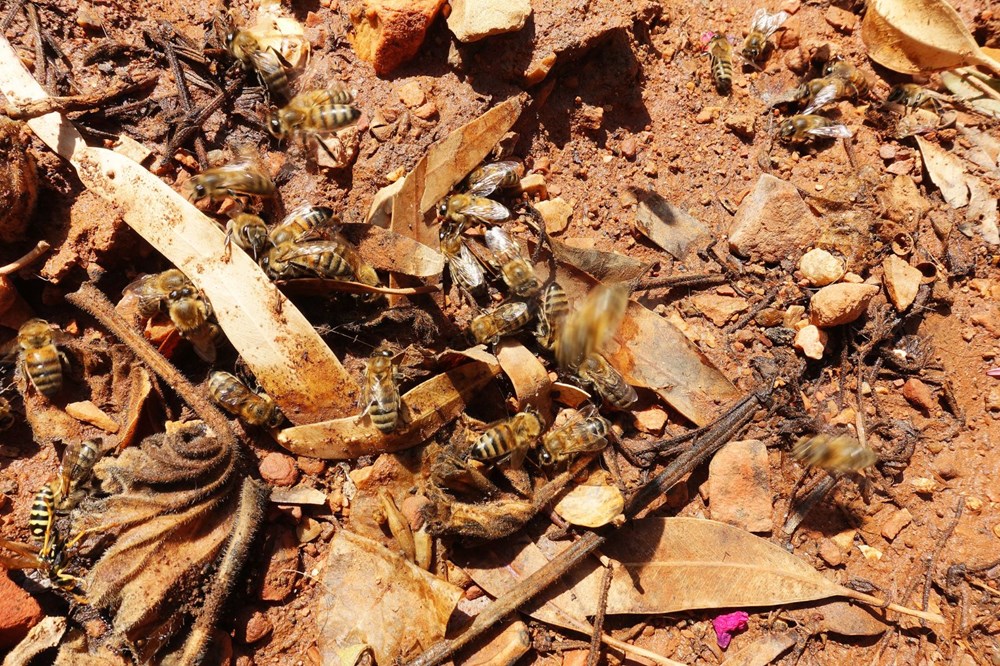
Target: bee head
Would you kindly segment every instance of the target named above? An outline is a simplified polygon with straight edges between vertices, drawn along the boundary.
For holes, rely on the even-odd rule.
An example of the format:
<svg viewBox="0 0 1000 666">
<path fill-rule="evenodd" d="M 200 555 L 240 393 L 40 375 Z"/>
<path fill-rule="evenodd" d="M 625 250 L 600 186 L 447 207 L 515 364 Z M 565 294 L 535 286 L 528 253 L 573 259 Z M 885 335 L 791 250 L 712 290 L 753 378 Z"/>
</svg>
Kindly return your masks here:
<svg viewBox="0 0 1000 666">
<path fill-rule="evenodd" d="M 446 198 L 440 202 L 438 209 L 438 215 L 442 217 L 446 217 L 448 212 L 448 199 Z"/>
<path fill-rule="evenodd" d="M 744 47 L 743 51 L 743 55 L 747 58 L 751 60 L 756 60 L 760 57 L 762 49 L 755 43 L 751 43 Z"/>
<path fill-rule="evenodd" d="M 230 29 L 225 32 L 224 37 L 224 43 L 227 48 L 231 48 L 232 45 L 235 40 L 237 33 L 236 29 Z"/>
<path fill-rule="evenodd" d="M 284 138 L 286 133 L 282 124 L 279 111 L 276 109 L 272 111 L 268 121 L 268 130 L 273 136 L 280 139 Z"/>
<path fill-rule="evenodd" d="M 543 465 L 550 465 L 554 463 L 554 458 L 550 452 L 543 446 L 539 453 L 539 462 Z"/>
<path fill-rule="evenodd" d="M 890 103 L 902 103 L 905 97 L 905 91 L 902 87 L 897 85 L 892 88 L 888 96 L 886 101 Z"/>
<path fill-rule="evenodd" d="M 783 121 L 779 127 L 778 133 L 779 137 L 786 140 L 791 138 L 796 133 L 796 127 L 794 121 L 791 119 L 787 119 Z"/>
</svg>

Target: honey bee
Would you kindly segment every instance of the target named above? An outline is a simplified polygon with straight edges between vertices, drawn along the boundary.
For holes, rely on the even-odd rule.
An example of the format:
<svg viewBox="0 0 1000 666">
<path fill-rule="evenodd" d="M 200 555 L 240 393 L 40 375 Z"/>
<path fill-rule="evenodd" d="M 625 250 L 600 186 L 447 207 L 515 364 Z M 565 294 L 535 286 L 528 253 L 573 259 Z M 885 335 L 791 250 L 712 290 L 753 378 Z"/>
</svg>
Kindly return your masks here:
<svg viewBox="0 0 1000 666">
<path fill-rule="evenodd" d="M 438 210 L 439 216 L 451 221 L 457 225 L 459 232 L 465 228 L 466 224 L 477 221 L 497 223 L 507 220 L 510 216 L 510 211 L 500 203 L 484 197 L 470 194 L 453 194 L 441 201 Z"/>
<path fill-rule="evenodd" d="M 94 466 L 101 454 L 100 445 L 91 440 L 71 443 L 64 454 L 58 477 L 46 483 L 35 495 L 29 516 L 29 528 L 33 537 L 42 544 L 38 554 L 44 559 L 49 553 L 53 543 L 53 525 L 56 512 L 68 511 L 77 505 L 82 497 L 81 487 L 90 477 Z"/>
<path fill-rule="evenodd" d="M 267 235 L 272 245 L 277 246 L 287 242 L 297 242 L 320 235 L 320 231 L 330 228 L 335 228 L 339 220 L 331 208 L 304 203 L 293 209 Z"/>
<path fill-rule="evenodd" d="M 15 418 L 11 404 L 5 397 L 0 396 L 0 432 L 9 428 L 15 423 Z"/>
<path fill-rule="evenodd" d="M 536 338 L 541 345 L 547 349 L 553 349 L 555 341 L 561 330 L 566 317 L 569 313 L 570 307 L 567 295 L 561 286 L 553 280 L 546 285 L 539 300 L 538 322 L 535 333 Z"/>
<path fill-rule="evenodd" d="M 941 100 L 948 99 L 944 96 L 911 83 L 893 85 L 886 100 L 886 104 L 900 104 L 908 109 L 917 108 L 925 108 L 930 105 L 935 112 L 940 114 L 942 107 Z"/>
<path fill-rule="evenodd" d="M 748 34 L 742 45 L 741 52 L 745 59 L 754 64 L 762 57 L 767 47 L 770 36 L 789 18 L 789 13 L 782 11 L 771 13 L 763 8 L 757 8 L 752 16 Z"/>
<path fill-rule="evenodd" d="M 341 89 L 321 89 L 302 92 L 291 99 L 287 105 L 272 112 L 268 125 L 270 133 L 280 140 L 290 136 L 325 135 L 349 126 L 359 119 L 361 112 L 351 104 L 354 98 L 348 91 Z"/>
<path fill-rule="evenodd" d="M 858 472 L 876 464 L 877 456 L 871 448 L 863 445 L 854 437 L 844 434 L 834 436 L 820 433 L 811 437 L 803 437 L 793 446 L 792 457 L 805 464 L 837 472 Z"/>
<path fill-rule="evenodd" d="M 447 260 L 452 282 L 468 292 L 474 293 L 483 287 L 485 277 L 483 269 L 479 261 L 472 253 L 463 240 L 457 228 L 450 224 L 443 224 L 439 231 L 440 250 Z"/>
<path fill-rule="evenodd" d="M 283 420 L 283 416 L 277 406 L 269 396 L 253 392 L 237 377 L 227 372 L 221 371 L 214 371 L 210 377 L 208 386 L 209 392 L 214 401 L 229 413 L 235 416 L 248 425 L 270 428 L 277 427 Z"/>
<path fill-rule="evenodd" d="M 65 354 L 58 349 L 55 343 L 55 335 L 49 323 L 41 319 L 29 319 L 18 330 L 17 343 L 20 349 L 20 365 L 25 375 L 39 393 L 50 398 L 59 392 L 63 383 L 63 366 L 69 364 Z"/>
<path fill-rule="evenodd" d="M 249 213 L 241 212 L 232 216 L 227 224 L 226 230 L 225 245 L 227 256 L 231 248 L 231 244 L 234 239 L 236 244 L 246 252 L 251 253 L 255 260 L 264 251 L 268 238 L 268 228 L 261 217 Z"/>
<path fill-rule="evenodd" d="M 812 80 L 800 87 L 797 92 L 797 97 L 807 102 L 807 105 L 802 112 L 803 115 L 808 115 L 837 100 L 857 97 L 858 92 L 854 85 L 847 79 L 836 76 L 829 76 Z"/>
<path fill-rule="evenodd" d="M 342 236 L 337 235 L 333 238 L 300 243 L 285 242 L 271 248 L 265 255 L 262 265 L 269 276 L 275 279 L 289 279 L 307 277 L 314 277 L 340 280 L 355 281 L 371 286 L 377 286 L 379 282 L 377 273 L 360 255 L 355 247 Z"/>
<path fill-rule="evenodd" d="M 515 295 L 525 296 L 535 292 L 539 289 L 539 283 L 533 268 L 523 255 L 520 246 L 499 226 L 487 230 L 485 234 L 486 245 L 492 253 L 504 281 Z"/>
<path fill-rule="evenodd" d="M 468 187 L 467 194 L 475 196 L 487 197 L 498 189 L 507 189 L 516 187 L 519 183 L 524 171 L 523 166 L 517 161 L 501 161 L 492 163 L 487 163 L 472 171 L 467 178 Z"/>
<path fill-rule="evenodd" d="M 588 411 L 579 413 L 561 426 L 545 433 L 542 437 L 539 461 L 544 465 L 551 465 L 562 462 L 577 453 L 600 451 L 607 445 L 607 439 L 611 430 L 611 422 L 597 414 L 592 406 Z"/>
<path fill-rule="evenodd" d="M 530 407 L 524 411 L 518 413 L 514 416 L 491 425 L 473 444 L 469 451 L 469 458 L 485 462 L 496 461 L 509 456 L 511 468 L 519 469 L 526 455 L 539 439 L 546 425 L 537 411 Z"/>
<path fill-rule="evenodd" d="M 635 391 L 600 352 L 616 332 L 624 316 L 628 302 L 628 292 L 625 287 L 619 286 L 610 287 L 602 285 L 591 291 L 581 306 L 567 316 L 557 338 L 554 350 L 559 367 L 574 373 L 583 382 L 591 385 L 606 403 L 619 409 L 626 409 L 636 402 L 637 396 Z"/>
<path fill-rule="evenodd" d="M 150 317 L 158 311 L 165 311 L 180 335 L 191 343 L 193 348 L 198 356 L 209 363 L 214 362 L 216 355 L 215 341 L 219 334 L 219 327 L 209 320 L 213 311 L 211 305 L 200 293 L 185 275 L 177 269 L 171 269 L 158 274 L 145 275 L 126 287 L 125 291 L 133 293 L 138 297 L 139 311 L 144 317 Z"/>
<path fill-rule="evenodd" d="M 391 433 L 397 426 L 401 401 L 395 375 L 396 374 L 392 351 L 385 347 L 379 347 L 373 353 L 366 365 L 362 397 L 368 415 L 374 426 L 383 433 Z"/>
<path fill-rule="evenodd" d="M 189 197 L 196 201 L 207 197 L 214 202 L 227 196 L 236 198 L 241 195 L 249 195 L 269 198 L 275 194 L 275 186 L 272 180 L 260 167 L 252 157 L 243 156 L 231 163 L 208 169 L 190 179 L 184 185 Z"/>
<path fill-rule="evenodd" d="M 711 69 L 717 90 L 720 94 L 727 94 L 732 88 L 732 60 L 733 48 L 725 34 L 714 33 L 706 46 L 706 52 L 709 56 Z"/>
<path fill-rule="evenodd" d="M 865 74 L 854 65 L 840 57 L 831 60 L 826 64 L 823 71 L 824 77 L 837 77 L 849 82 L 854 91 L 854 96 L 863 96 L 867 94 L 869 87 L 869 83 Z"/>
<path fill-rule="evenodd" d="M 239 61 L 246 70 L 254 70 L 270 94 L 284 100 L 289 98 L 289 82 L 286 68 L 288 64 L 280 54 L 271 47 L 264 48 L 250 33 L 230 25 L 224 32 L 223 41 L 227 50 L 233 58 Z"/>
<path fill-rule="evenodd" d="M 530 321 L 532 314 L 528 304 L 520 301 L 513 301 L 504 303 L 489 311 L 482 313 L 472 320 L 470 327 L 474 340 L 479 344 L 495 344 L 500 338 L 514 333 L 523 327 Z"/>
<path fill-rule="evenodd" d="M 846 126 L 819 115 L 803 115 L 790 116 L 780 124 L 778 132 L 779 139 L 787 143 L 804 143 L 815 137 L 838 138 L 850 138 L 853 134 Z"/>
</svg>

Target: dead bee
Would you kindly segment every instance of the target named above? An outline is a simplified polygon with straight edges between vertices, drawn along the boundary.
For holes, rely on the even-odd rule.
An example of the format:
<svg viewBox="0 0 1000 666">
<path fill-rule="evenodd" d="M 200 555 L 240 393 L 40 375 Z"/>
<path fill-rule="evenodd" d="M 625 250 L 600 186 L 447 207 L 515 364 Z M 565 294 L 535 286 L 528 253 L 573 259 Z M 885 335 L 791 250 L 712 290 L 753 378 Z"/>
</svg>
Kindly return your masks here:
<svg viewBox="0 0 1000 666">
<path fill-rule="evenodd" d="M 763 8 L 757 8 L 752 16 L 748 34 L 743 43 L 741 51 L 744 58 L 755 66 L 757 62 L 763 55 L 767 47 L 769 38 L 789 17 L 789 13 L 782 11 L 771 13 Z"/>
<path fill-rule="evenodd" d="M 471 172 L 467 179 L 468 186 L 467 193 L 474 196 L 487 197 L 499 189 L 508 189 L 518 186 L 524 170 L 523 166 L 517 161 L 501 161 L 497 162 L 484 164 Z"/>
<path fill-rule="evenodd" d="M 510 211 L 503 205 L 491 199 L 470 194 L 453 194 L 441 201 L 438 210 L 439 216 L 454 223 L 460 232 L 466 225 L 475 221 L 497 223 L 507 220 L 510 216 Z"/>
<path fill-rule="evenodd" d="M 475 341 L 479 344 L 495 344 L 500 338 L 514 333 L 526 325 L 530 321 L 532 314 L 528 303 L 517 301 L 504 303 L 489 311 L 484 312 L 473 319 L 470 325 L 471 332 Z"/>
<path fill-rule="evenodd" d="M 28 320 L 20 327 L 17 337 L 17 344 L 19 348 L 19 364 L 25 376 L 40 394 L 50 398 L 59 392 L 63 383 L 63 367 L 69 363 L 66 355 L 58 349 L 55 343 L 55 332 L 47 321 L 38 318 Z"/>
<path fill-rule="evenodd" d="M 545 424 L 537 411 L 530 407 L 509 418 L 493 424 L 475 441 L 469 451 L 469 457 L 482 462 L 497 461 L 509 457 L 511 468 L 516 469 L 520 468 L 528 452 L 533 447 L 544 430 Z"/>
<path fill-rule="evenodd" d="M 570 307 L 567 295 L 561 286 L 553 280 L 546 285 L 539 299 L 538 321 L 535 333 L 535 337 L 541 345 L 547 349 L 553 349 L 556 340 L 561 330 L 566 317 L 569 313 Z"/>
<path fill-rule="evenodd" d="M 355 247 L 343 237 L 338 234 L 330 239 L 304 242 L 284 242 L 271 248 L 265 255 L 261 263 L 267 274 L 274 279 L 290 279 L 306 277 L 315 277 L 339 280 L 354 281 L 371 286 L 377 286 L 379 282 L 377 273 L 360 255 Z"/>
<path fill-rule="evenodd" d="M 835 436 L 820 433 L 811 437 L 803 437 L 793 447 L 792 456 L 804 464 L 838 472 L 856 472 L 866 469 L 877 462 L 877 456 L 871 448 L 863 445 L 854 437 L 844 434 Z"/>
<path fill-rule="evenodd" d="M 374 426 L 383 433 L 390 433 L 396 429 L 398 422 L 401 400 L 396 379 L 396 372 L 392 351 L 384 346 L 375 350 L 366 365 L 362 397 L 368 415 Z"/>
<path fill-rule="evenodd" d="M 711 69 L 717 90 L 721 94 L 728 94 L 732 86 L 732 60 L 733 46 L 724 34 L 716 33 L 708 33 L 712 35 L 708 42 L 705 51 L 709 56 Z"/>
<path fill-rule="evenodd" d="M 931 107 L 935 113 L 940 114 L 942 109 L 941 100 L 948 100 L 947 96 L 926 89 L 916 84 L 906 83 L 893 86 L 886 100 L 886 104 L 897 104 L 903 106 L 907 109 Z"/>
<path fill-rule="evenodd" d="M 583 382 L 591 385 L 606 403 L 619 409 L 626 409 L 636 402 L 637 396 L 635 391 L 600 352 L 614 335 L 622 321 L 628 304 L 628 292 L 625 287 L 600 285 L 589 293 L 582 305 L 568 315 L 556 340 L 555 355 L 560 367 L 575 374 Z"/>
<path fill-rule="evenodd" d="M 221 371 L 214 371 L 210 377 L 208 386 L 210 394 L 214 401 L 229 413 L 235 416 L 248 425 L 270 428 L 277 427 L 283 420 L 283 416 L 277 406 L 269 396 L 253 392 L 237 377 L 227 372 Z"/>
<path fill-rule="evenodd" d="M 564 424 L 545 433 L 542 437 L 539 461 L 544 465 L 551 465 L 562 462 L 577 453 L 600 451 L 607 445 L 607 439 L 611 430 L 611 422 L 597 414 L 592 406 L 588 411 L 578 413 Z"/>
<path fill-rule="evenodd" d="M 535 292 L 539 289 L 539 283 L 533 268 L 523 255 L 520 246 L 498 225 L 487 230 L 485 234 L 486 245 L 492 253 L 504 281 L 515 295 L 526 296 Z"/>
<path fill-rule="evenodd" d="M 469 293 L 475 293 L 483 287 L 485 279 L 483 268 L 478 259 L 474 256 L 465 243 L 458 229 L 453 225 L 446 223 L 441 225 L 439 232 L 439 239 L 441 252 L 446 258 L 452 282 Z"/>
<path fill-rule="evenodd" d="M 259 216 L 249 213 L 242 212 L 234 214 L 227 223 L 225 240 L 224 244 L 227 257 L 231 249 L 231 244 L 235 238 L 236 245 L 253 256 L 255 261 L 263 251 L 266 245 L 268 237 L 268 230 L 264 221 Z"/>
<path fill-rule="evenodd" d="M 356 122 L 362 113 L 352 105 L 353 97 L 349 91 L 334 88 L 304 91 L 291 99 L 287 105 L 272 112 L 268 125 L 269 130 L 274 137 L 281 139 L 292 136 L 306 137 L 311 135 L 320 136 L 329 134 L 349 126 Z"/>
<path fill-rule="evenodd" d="M 164 311 L 169 317 L 180 335 L 191 343 L 198 356 L 209 363 L 214 362 L 216 355 L 215 341 L 219 334 L 219 327 L 210 320 L 213 312 L 210 304 L 183 273 L 177 269 L 171 269 L 158 274 L 142 276 L 124 289 L 138 296 L 140 314 L 148 318 L 158 311 Z"/>
<path fill-rule="evenodd" d="M 823 116 L 802 114 L 789 117 L 780 124 L 778 131 L 778 138 L 786 143 L 799 144 L 804 143 L 816 137 L 835 138 L 849 138 L 853 135 L 850 130 L 842 124 L 833 121 Z"/>
<path fill-rule="evenodd" d="M 184 187 L 190 199 L 199 200 L 208 197 L 212 202 L 228 196 L 233 198 L 243 195 L 248 195 L 269 198 L 275 194 L 275 185 L 269 176 L 260 167 L 254 158 L 244 155 L 231 163 L 208 169 L 188 180 Z"/>
<path fill-rule="evenodd" d="M 335 228 L 339 221 L 338 217 L 331 208 L 304 203 L 298 206 L 288 213 L 267 235 L 272 245 L 276 246 L 286 242 L 297 242 L 320 236 L 322 231 Z"/>
<path fill-rule="evenodd" d="M 829 61 L 825 66 L 823 71 L 824 77 L 835 77 L 843 79 L 849 83 L 855 92 L 853 96 L 862 97 L 868 93 L 869 87 L 869 83 L 866 75 L 853 64 L 839 57 Z"/>
<path fill-rule="evenodd" d="M 286 68 L 290 66 L 279 53 L 270 47 L 263 47 L 253 35 L 236 27 L 225 17 L 219 16 L 217 25 L 224 26 L 223 42 L 230 55 L 242 64 L 245 70 L 254 70 L 263 84 L 271 95 L 283 100 L 289 99 L 289 81 Z"/>
</svg>

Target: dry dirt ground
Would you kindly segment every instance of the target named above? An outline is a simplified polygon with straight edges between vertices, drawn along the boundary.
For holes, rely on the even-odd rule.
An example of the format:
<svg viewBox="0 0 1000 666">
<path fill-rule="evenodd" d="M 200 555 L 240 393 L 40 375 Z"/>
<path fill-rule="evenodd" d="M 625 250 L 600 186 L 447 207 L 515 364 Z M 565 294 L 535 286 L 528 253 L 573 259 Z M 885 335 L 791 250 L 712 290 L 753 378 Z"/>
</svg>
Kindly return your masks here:
<svg viewBox="0 0 1000 666">
<path fill-rule="evenodd" d="M 882 263 L 896 234 L 907 233 L 938 275 L 921 307 L 881 345 L 890 355 L 903 335 L 920 336 L 933 347 L 925 367 L 900 370 L 885 359 L 861 401 L 869 423 L 892 423 L 896 429 L 875 439 L 882 455 L 871 494 L 845 479 L 808 516 L 787 544 L 791 552 L 839 583 L 860 582 L 887 599 L 944 613 L 947 624 L 923 628 L 910 622 L 874 636 L 807 635 L 775 664 L 913 663 L 977 665 L 1000 664 L 997 569 L 947 579 L 950 566 L 994 563 L 1000 551 L 1000 459 L 992 444 L 1000 435 L 1000 380 L 985 375 L 998 354 L 998 254 L 981 237 L 950 230 L 958 219 L 928 178 L 913 139 L 893 140 L 864 105 L 840 104 L 840 118 L 857 131 L 849 151 L 840 140 L 792 150 L 774 140 L 778 120 L 763 101 L 815 74 L 824 49 L 858 64 L 870 81 L 873 108 L 902 77 L 867 61 L 857 25 L 842 15 L 861 12 L 860 3 L 785 2 L 795 10 L 761 72 L 736 64 L 732 94 L 722 97 L 714 87 L 700 37 L 711 29 L 741 38 L 756 4 L 745 0 L 684 2 L 536 1 L 534 21 L 524 31 L 457 48 L 440 16 L 414 59 L 381 78 L 351 50 L 348 0 L 296 3 L 291 12 L 305 25 L 314 50 L 304 80 L 351 87 L 362 112 L 357 157 L 344 169 L 307 168 L 301 146 L 280 145 L 245 119 L 261 119 L 261 91 L 247 91 L 204 122 L 203 146 L 209 151 L 247 143 L 259 149 L 278 180 L 283 203 L 327 202 L 349 222 L 362 222 L 376 191 L 414 166 L 430 144 L 512 95 L 527 92 L 532 101 L 499 150 L 544 177 L 548 196 L 570 202 L 573 217 L 556 239 L 577 247 L 622 253 L 651 265 L 652 276 L 726 272 L 727 284 L 695 288 L 654 289 L 635 295 L 642 304 L 680 327 L 716 367 L 744 392 L 755 389 L 750 359 L 792 349 L 788 338 L 768 334 L 790 306 L 807 304 L 813 291 L 795 276 L 798 257 L 821 239 L 805 237 L 799 250 L 774 262 L 729 255 L 726 237 L 740 204 L 764 172 L 792 183 L 810 200 L 822 223 L 823 244 L 847 256 L 849 269 L 867 279 Z M 264 474 L 269 482 L 300 482 L 329 494 L 332 506 L 271 506 L 262 545 L 251 553 L 249 583 L 237 588 L 235 608 L 223 623 L 236 665 L 320 663 L 312 614 L 324 589 L 317 581 L 332 535 L 354 513 L 343 498 L 345 468 L 322 460 L 271 456 Z M 210 2 L 98 1 L 89 6 L 103 17 L 101 28 L 81 27 L 76 2 L 52 0 L 34 4 L 42 25 L 66 57 L 49 63 L 53 93 L 70 94 L 59 72 L 70 71 L 81 91 L 158 75 L 156 86 L 113 114 L 94 111 L 73 116 L 93 131 L 92 142 L 122 132 L 153 149 L 156 164 L 184 107 L 165 61 L 150 38 L 164 21 L 198 48 L 209 40 L 215 7 Z M 109 206 L 83 188 L 66 164 L 34 139 L 42 179 L 40 203 L 23 242 L 0 247 L 0 259 L 11 262 L 40 238 L 55 246 L 48 259 L 15 278 L 16 287 L 37 314 L 79 335 L 77 345 L 105 335 L 61 298 L 88 276 L 102 274 L 102 290 L 113 295 L 140 274 L 169 267 Z M 781 527 L 802 468 L 788 452 L 807 422 L 854 424 L 858 368 L 849 352 L 878 332 L 863 320 L 834 330 L 824 358 L 803 363 L 796 403 L 776 412 L 762 411 L 741 437 L 766 443 L 774 543 L 784 543 Z M 36 441 L 21 417 L 0 439 L 0 537 L 25 541 L 32 495 L 59 467 L 54 444 Z M 687 663 L 714 664 L 725 660 L 711 628 L 712 611 L 607 618 L 606 629 L 617 637 Z M 636 210 L 654 192 L 708 226 L 717 252 L 674 259 L 635 230 Z M 405 347 L 420 336 L 390 325 L 326 338 L 349 370 L 359 377 L 367 351 L 386 337 Z M 624 430 L 621 446 L 636 447 L 687 431 L 693 424 L 643 391 L 639 408 L 668 416 L 667 424 L 638 427 L 628 414 L 613 417 Z M 518 663 L 583 663 L 587 651 L 579 636 L 534 623 L 535 649 Z M 654 514 L 712 517 L 704 466 L 653 510 Z M 378 313 L 368 306 L 299 302 L 312 322 L 334 329 Z M 915 218 L 896 215 L 879 198 L 889 178 L 909 175 L 919 191 Z M 198 167 L 193 140 L 156 172 L 179 187 Z M 566 51 L 542 83 L 527 87 L 520 76 L 536 55 L 555 44 Z M 1000 41 L 998 26 L 981 19 L 982 4 L 969 0 L 955 4 L 982 44 Z M 25 61 L 35 61 L 35 47 L 26 15 L 19 11 L 5 32 Z M 767 608 L 752 614 L 749 631 L 737 637 L 730 652 L 776 629 Z M 472 407 L 478 418 L 492 418 L 512 389 L 499 382 Z M 194 382 L 202 382 L 210 369 L 183 347 L 173 359 Z M 422 343 L 434 351 L 462 346 L 462 329 L 451 325 Z M 105 41 L 132 44 L 132 52 L 85 62 L 84 54 Z M 259 432 L 247 437 L 258 460 L 283 450 Z M 904 397 L 904 381 L 918 376 L 933 396 L 928 402 Z M 48 614 L 67 614 L 66 599 L 42 590 L 37 599 Z M 471 311 L 459 302 L 435 297 L 450 320 L 466 321 Z M 619 455 L 624 482 L 634 488 L 646 475 Z M 997 136 L 997 123 L 971 116 L 964 119 Z M 932 138 L 948 149 L 960 140 L 942 131 Z M 194 86 L 192 104 L 205 104 L 212 94 Z M 222 69 L 211 61 L 195 68 L 205 77 Z M 217 366 L 231 369 L 236 358 L 222 351 Z M 578 642 L 574 651 L 559 650 L 561 637 Z M 349 463 L 352 471 L 375 463 L 364 457 Z M 747 322 L 739 318 L 759 304 L 767 305 Z M 70 372 L 69 384 L 82 381 L 79 369 Z"/>
</svg>

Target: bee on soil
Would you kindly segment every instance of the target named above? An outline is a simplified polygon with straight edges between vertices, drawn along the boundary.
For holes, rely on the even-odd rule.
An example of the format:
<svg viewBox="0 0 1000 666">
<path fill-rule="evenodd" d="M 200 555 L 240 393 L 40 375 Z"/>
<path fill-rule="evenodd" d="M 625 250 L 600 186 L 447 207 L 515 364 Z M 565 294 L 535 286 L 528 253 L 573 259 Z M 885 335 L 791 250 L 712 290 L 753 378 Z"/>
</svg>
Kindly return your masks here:
<svg viewBox="0 0 1000 666">
<path fill-rule="evenodd" d="M 232 216 L 227 224 L 225 241 L 224 245 L 227 258 L 231 250 L 231 243 L 235 240 L 236 245 L 253 256 L 255 260 L 262 254 L 266 246 L 268 238 L 268 230 L 264 221 L 259 216 L 249 213 L 241 212 Z"/>
<path fill-rule="evenodd" d="M 248 32 L 235 27 L 231 22 L 220 16 L 219 23 L 225 27 L 223 38 L 224 45 L 231 56 L 242 64 L 245 70 L 254 70 L 263 84 L 271 95 L 283 101 L 290 97 L 288 75 L 286 69 L 291 67 L 272 47 L 262 47 L 256 38 Z"/>
<path fill-rule="evenodd" d="M 485 462 L 496 461 L 509 456 L 511 469 L 519 469 L 527 454 L 536 443 L 544 430 L 545 424 L 537 411 L 530 407 L 510 418 L 491 425 L 473 444 L 469 451 L 469 458 Z"/>
<path fill-rule="evenodd" d="M 802 114 L 789 117 L 780 124 L 778 131 L 778 136 L 781 141 L 793 144 L 801 144 L 818 137 L 827 138 L 850 138 L 853 133 L 845 126 L 823 116 Z"/>
<path fill-rule="evenodd" d="M 596 409 L 592 407 L 585 412 L 578 413 L 564 424 L 545 433 L 542 437 L 539 461 L 544 465 L 551 465 L 563 462 L 578 453 L 601 451 L 606 446 L 611 428 L 610 422 L 596 413 Z"/>
<path fill-rule="evenodd" d="M 276 246 L 289 242 L 297 242 L 321 237 L 327 230 L 335 230 L 339 223 L 339 218 L 331 208 L 304 203 L 298 206 L 288 213 L 268 234 L 268 238 L 272 245 Z"/>
<path fill-rule="evenodd" d="M 29 517 L 29 526 L 32 536 L 41 543 L 39 554 L 43 559 L 50 554 L 53 543 L 53 525 L 56 512 L 67 512 L 78 504 L 83 494 L 81 487 L 90 479 L 94 465 L 101 455 L 99 444 L 91 440 L 80 442 L 72 442 L 66 450 L 61 463 L 58 476 L 44 485 L 35 495 Z"/>
<path fill-rule="evenodd" d="M 55 343 L 55 333 L 47 321 L 40 319 L 30 319 L 23 324 L 18 331 L 17 342 L 19 349 L 19 364 L 30 383 L 39 393 L 50 398 L 59 392 L 63 383 L 63 367 L 68 364 L 68 360 L 63 352 L 58 349 Z"/>
<path fill-rule="evenodd" d="M 768 40 L 782 25 L 789 17 L 789 13 L 782 11 L 771 13 L 763 8 L 757 8 L 752 16 L 748 35 L 742 45 L 741 53 L 746 60 L 755 65 L 761 59 L 768 45 Z"/>
<path fill-rule="evenodd" d="M 916 84 L 906 83 L 893 86 L 886 100 L 886 104 L 897 104 L 905 107 L 907 111 L 911 109 L 931 107 L 934 112 L 940 114 L 942 110 L 941 100 L 947 100 L 946 96 L 926 89 Z"/>
<path fill-rule="evenodd" d="M 467 225 L 477 221 L 481 222 L 498 223 L 509 219 L 510 211 L 503 205 L 491 199 L 470 194 L 453 194 L 441 201 L 438 210 L 439 216 L 454 223 L 461 232 Z"/>
<path fill-rule="evenodd" d="M 447 260 L 452 282 L 471 294 L 480 291 L 484 284 L 485 277 L 482 265 L 465 243 L 458 229 L 450 223 L 441 224 L 439 234 L 440 250 Z"/>
<path fill-rule="evenodd" d="M 277 427 L 283 420 L 283 416 L 277 406 L 269 396 L 253 392 L 237 377 L 227 372 L 217 371 L 210 376 L 208 387 L 210 394 L 214 401 L 229 413 L 249 425 L 270 428 Z"/>
<path fill-rule="evenodd" d="M 219 327 L 209 320 L 213 312 L 211 305 L 201 294 L 184 274 L 177 269 L 171 269 L 158 274 L 143 276 L 128 286 L 124 291 L 134 293 L 138 298 L 140 315 L 151 317 L 158 311 L 166 313 L 181 336 L 190 342 L 198 356 L 209 363 L 214 362 L 216 355 L 215 341 L 219 334 Z"/>
<path fill-rule="evenodd" d="M 844 434 L 835 436 L 827 434 L 819 434 L 801 439 L 793 446 L 792 456 L 804 464 L 837 472 L 859 472 L 875 464 L 878 458 L 872 449 L 861 444 L 856 438 Z"/>
<path fill-rule="evenodd" d="M 523 255 L 520 246 L 500 227 L 492 227 L 486 231 L 485 236 L 486 245 L 494 256 L 495 263 L 499 268 L 504 281 L 515 295 L 524 296 L 537 292 L 539 288 L 539 283 L 533 268 Z"/>
<path fill-rule="evenodd" d="M 528 303 L 517 301 L 511 301 L 500 305 L 475 317 L 470 324 L 470 329 L 474 339 L 479 344 L 495 344 L 501 338 L 513 334 L 522 328 L 531 320 L 532 313 Z"/>
<path fill-rule="evenodd" d="M 593 386 L 604 402 L 618 409 L 627 409 L 638 400 L 636 392 L 602 354 L 602 350 L 618 329 L 624 317 L 628 302 L 628 290 L 620 286 L 610 287 L 602 285 L 591 291 L 581 306 L 567 316 L 556 340 L 555 353 L 558 364 L 563 369 L 573 373 L 583 382 Z"/>
<path fill-rule="evenodd" d="M 869 87 L 869 83 L 865 74 L 854 65 L 840 57 L 838 57 L 829 61 L 825 66 L 823 72 L 824 77 L 836 77 L 844 80 L 848 82 L 855 92 L 853 96 L 862 97 L 867 94 Z"/>
<path fill-rule="evenodd" d="M 467 194 L 486 198 L 499 189 L 510 189 L 518 186 L 523 175 L 524 169 L 520 163 L 515 161 L 501 161 L 483 165 L 472 171 L 467 178 L 468 187 Z"/>
<path fill-rule="evenodd" d="M 374 426 L 383 433 L 390 433 L 397 428 L 401 400 L 396 379 L 396 372 L 392 351 L 385 347 L 380 347 L 373 352 L 366 365 L 362 397 L 368 415 Z"/>
<path fill-rule="evenodd" d="M 273 111 L 269 120 L 268 128 L 272 135 L 279 139 L 295 136 L 304 137 L 312 135 L 319 136 L 326 135 L 349 126 L 356 122 L 362 113 L 352 105 L 353 97 L 348 91 L 341 89 L 320 89 L 302 92 L 291 99 L 287 105 Z"/>
<path fill-rule="evenodd" d="M 347 281 L 354 281 L 371 286 L 377 286 L 379 282 L 377 273 L 360 255 L 355 247 L 343 237 L 335 234 L 331 239 L 302 242 L 285 241 L 273 247 L 266 253 L 261 263 L 267 274 L 273 279 L 288 279 L 313 277 Z"/>
<path fill-rule="evenodd" d="M 708 33 L 713 35 L 708 41 L 705 51 L 709 56 L 711 69 L 717 90 L 721 94 L 728 94 L 732 86 L 732 65 L 733 46 L 724 34 L 714 33 Z"/>
<path fill-rule="evenodd" d="M 539 300 L 538 322 L 536 327 L 535 336 L 539 343 L 547 349 L 552 350 L 570 309 L 568 298 L 562 287 L 553 280 L 548 283 L 543 290 Z"/>
<path fill-rule="evenodd" d="M 260 167 L 252 157 L 243 156 L 231 163 L 208 169 L 190 179 L 185 185 L 189 197 L 196 201 L 205 198 L 216 201 L 225 197 L 254 196 L 269 198 L 275 194 L 275 186 L 272 180 Z"/>
</svg>

